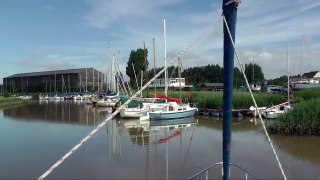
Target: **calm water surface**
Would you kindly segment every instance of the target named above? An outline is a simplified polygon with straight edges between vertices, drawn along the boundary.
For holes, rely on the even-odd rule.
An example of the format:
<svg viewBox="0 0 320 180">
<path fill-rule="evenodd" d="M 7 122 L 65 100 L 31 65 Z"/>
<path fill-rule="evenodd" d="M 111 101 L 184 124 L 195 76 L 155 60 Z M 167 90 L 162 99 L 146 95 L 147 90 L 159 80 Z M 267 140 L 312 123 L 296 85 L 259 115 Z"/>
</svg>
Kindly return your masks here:
<svg viewBox="0 0 320 180">
<path fill-rule="evenodd" d="M 96 178 L 111 179 L 167 179 L 188 178 L 197 172 L 214 163 L 222 161 L 222 123 L 221 119 L 197 117 L 193 119 L 189 119 L 184 123 L 189 123 L 187 127 L 178 128 L 166 128 L 157 124 L 150 124 L 146 121 L 114 119 L 110 121 L 77 151 L 52 173 L 48 178 L 98 179 Z M 0 109 L 0 179 L 17 178 L 37 178 L 76 144 L 111 113 L 109 108 L 94 108 L 81 103 L 69 102 L 35 102 L 31 104 Z M 243 167 L 260 179 L 278 179 L 282 177 L 275 158 L 260 125 L 256 125 L 248 119 L 234 119 L 233 124 L 231 154 L 231 161 Z M 271 136 L 287 176 L 290 179 L 320 179 L 320 137 L 301 137 Z M 221 167 L 215 167 L 208 173 L 211 178 L 221 178 Z M 237 170 L 232 168 L 231 178 L 242 178 L 245 176 Z"/>
</svg>

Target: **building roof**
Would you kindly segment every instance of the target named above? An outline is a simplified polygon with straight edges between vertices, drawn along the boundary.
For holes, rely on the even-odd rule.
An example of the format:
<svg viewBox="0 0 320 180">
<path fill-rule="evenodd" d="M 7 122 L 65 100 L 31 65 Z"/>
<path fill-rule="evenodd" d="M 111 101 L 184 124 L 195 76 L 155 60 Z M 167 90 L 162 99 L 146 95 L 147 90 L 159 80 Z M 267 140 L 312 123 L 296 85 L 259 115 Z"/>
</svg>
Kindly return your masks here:
<svg viewBox="0 0 320 180">
<path fill-rule="evenodd" d="M 42 76 L 58 74 L 63 74 L 80 73 L 82 71 L 87 69 L 89 71 L 93 71 L 91 70 L 95 68 L 80 68 L 76 69 L 72 69 L 60 70 L 49 71 L 35 72 L 25 73 L 21 73 L 15 74 L 4 78 L 8 78 L 25 77 L 38 76 Z"/>
<path fill-rule="evenodd" d="M 305 78 L 312 78 L 320 71 L 310 71 L 312 72 L 304 73 L 303 76 Z"/>
</svg>

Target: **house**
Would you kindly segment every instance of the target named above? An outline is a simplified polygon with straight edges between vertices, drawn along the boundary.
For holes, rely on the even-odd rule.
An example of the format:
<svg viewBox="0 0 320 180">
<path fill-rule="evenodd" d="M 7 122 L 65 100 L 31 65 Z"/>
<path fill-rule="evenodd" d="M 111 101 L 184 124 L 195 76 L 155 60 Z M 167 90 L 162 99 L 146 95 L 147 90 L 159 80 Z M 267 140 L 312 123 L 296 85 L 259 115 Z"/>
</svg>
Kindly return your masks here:
<svg viewBox="0 0 320 180">
<path fill-rule="evenodd" d="M 223 83 L 203 83 L 201 86 L 202 91 L 203 90 L 212 91 L 223 91 L 224 87 Z"/>
<path fill-rule="evenodd" d="M 310 79 L 320 80 L 320 71 L 310 71 L 312 72 L 304 73 L 302 77 L 303 77 L 303 79 L 311 80 Z"/>
<path fill-rule="evenodd" d="M 290 76 L 290 80 L 293 82 L 300 81 L 301 79 L 300 75 L 295 75 L 297 76 Z"/>
</svg>

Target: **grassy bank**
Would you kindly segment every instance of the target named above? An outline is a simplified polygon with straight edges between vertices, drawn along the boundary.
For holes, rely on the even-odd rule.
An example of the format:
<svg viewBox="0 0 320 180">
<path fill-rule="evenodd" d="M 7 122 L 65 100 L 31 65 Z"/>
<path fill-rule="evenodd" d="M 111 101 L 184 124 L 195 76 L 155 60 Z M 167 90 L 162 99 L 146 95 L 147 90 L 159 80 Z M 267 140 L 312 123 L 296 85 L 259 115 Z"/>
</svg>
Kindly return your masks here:
<svg viewBox="0 0 320 180">
<path fill-rule="evenodd" d="M 25 100 L 15 97 L 9 97 L 3 98 L 5 97 L 0 97 L 0 108 L 1 108 L 13 105 L 17 105 L 27 103 L 31 101 L 29 100 Z"/>
<path fill-rule="evenodd" d="M 193 92 L 192 92 L 194 99 L 196 103 L 199 108 L 222 109 L 223 105 L 223 92 L 203 91 L 195 91 Z M 247 109 L 254 104 L 251 97 L 249 93 L 248 92 L 238 91 L 234 91 L 233 98 L 233 108 L 238 109 Z M 285 101 L 285 97 L 281 95 L 274 94 L 258 93 L 254 93 L 255 98 L 258 105 L 259 106 L 269 106 L 272 104 L 277 104 L 282 103 Z M 182 94 L 182 100 L 192 102 L 188 91 L 183 91 Z M 177 91 L 169 91 L 167 96 L 174 97 L 179 97 L 179 92 Z M 154 91 L 150 91 L 149 95 L 154 94 Z M 146 93 L 144 93 L 144 96 L 146 96 Z M 157 92 L 160 93 L 164 93 L 162 92 Z"/>
<path fill-rule="evenodd" d="M 223 105 L 223 93 L 221 92 L 216 92 L 200 91 L 194 93 L 195 101 L 196 102 L 198 103 L 198 107 L 218 109 L 222 109 Z M 247 92 L 238 91 L 234 91 L 233 96 L 233 108 L 238 109 L 246 109 L 253 105 L 253 101 L 250 94 Z M 284 96 L 280 95 L 269 94 L 261 93 L 254 93 L 254 96 L 259 107 L 260 106 L 269 106 L 272 104 L 278 104 L 284 102 L 285 100 Z"/>
<path fill-rule="evenodd" d="M 294 98 L 295 103 L 293 109 L 287 113 L 282 115 L 276 120 L 268 123 L 267 126 L 268 131 L 272 134 L 287 135 L 315 135 L 320 136 L 320 89 L 307 89 L 305 90 L 298 91 L 294 93 Z"/>
<path fill-rule="evenodd" d="M 315 135 L 319 136 L 320 134 L 320 98 L 316 98 L 318 99 L 315 99 L 304 101 L 295 105 L 293 109 L 287 113 L 281 116 L 276 120 L 271 122 L 268 122 L 267 127 L 268 132 L 272 134 L 287 135 Z"/>
<path fill-rule="evenodd" d="M 320 89 L 318 88 L 314 88 L 316 89 L 308 89 L 297 91 L 294 93 L 294 97 L 293 98 L 296 103 L 298 103 L 304 101 L 308 101 L 308 100 L 320 98 Z"/>
</svg>

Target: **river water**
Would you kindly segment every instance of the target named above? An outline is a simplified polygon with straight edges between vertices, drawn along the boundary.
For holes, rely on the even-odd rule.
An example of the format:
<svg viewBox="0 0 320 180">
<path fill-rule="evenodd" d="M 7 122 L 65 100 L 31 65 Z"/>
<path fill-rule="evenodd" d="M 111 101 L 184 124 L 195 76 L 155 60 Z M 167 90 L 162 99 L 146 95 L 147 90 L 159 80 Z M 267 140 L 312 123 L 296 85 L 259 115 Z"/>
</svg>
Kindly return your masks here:
<svg viewBox="0 0 320 180">
<path fill-rule="evenodd" d="M 164 124 L 151 124 L 147 121 L 114 119 L 110 121 L 69 158 L 50 174 L 48 178 L 97 179 L 174 179 L 180 178 L 185 179 L 214 163 L 222 161 L 222 120 L 209 117 L 197 117 L 185 120 L 181 125 L 172 126 L 177 122 L 172 120 L 170 128 Z M 105 108 L 94 108 L 83 103 L 69 102 L 40 102 L 36 101 L 30 104 L 0 109 L 0 179 L 16 179 L 37 178 L 58 160 L 109 115 L 111 109 Z M 233 119 L 232 131 L 231 162 L 240 166 L 260 179 L 281 179 L 282 176 L 275 157 L 260 124 L 248 119 Z M 320 179 L 320 137 L 270 136 L 273 142 L 288 179 Z M 212 168 L 209 172 L 209 178 L 221 179 L 221 166 Z M 245 178 L 245 174 L 232 167 L 231 172 L 231 178 Z"/>
</svg>

